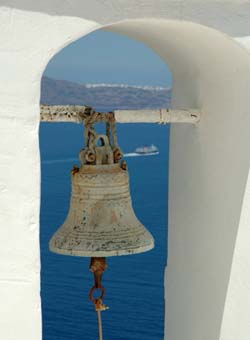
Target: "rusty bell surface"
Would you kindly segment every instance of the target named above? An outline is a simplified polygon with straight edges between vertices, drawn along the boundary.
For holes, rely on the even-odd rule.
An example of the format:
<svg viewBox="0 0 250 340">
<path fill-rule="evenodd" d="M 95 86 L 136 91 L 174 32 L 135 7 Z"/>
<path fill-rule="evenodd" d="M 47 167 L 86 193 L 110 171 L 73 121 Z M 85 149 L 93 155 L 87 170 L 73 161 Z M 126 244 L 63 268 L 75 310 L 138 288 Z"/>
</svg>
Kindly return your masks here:
<svg viewBox="0 0 250 340">
<path fill-rule="evenodd" d="M 85 124 L 85 142 L 86 146 L 80 153 L 81 166 L 79 170 L 76 166 L 71 172 L 72 180 L 72 192 L 69 213 L 64 223 L 54 235 L 50 242 L 50 250 L 60 254 L 91 257 L 103 257 L 133 254 L 148 251 L 154 247 L 154 240 L 152 236 L 136 217 L 132 206 L 129 187 L 129 179 L 127 167 L 124 161 L 120 162 L 122 154 L 118 144 L 114 116 L 109 114 L 101 118 L 107 119 L 106 124 L 106 135 L 98 135 L 94 128 L 94 122 L 100 121 L 100 117 L 93 114 Z"/>
<path fill-rule="evenodd" d="M 127 169 L 122 168 L 118 162 L 114 164 L 90 165 L 83 164 L 78 172 L 72 171 L 72 193 L 69 213 L 64 223 L 54 235 L 50 242 L 50 250 L 57 253 L 69 255 L 95 257 L 102 257 L 133 254 L 148 251 L 154 247 L 154 240 L 152 236 L 136 217 L 132 206 L 129 187 L 129 178 Z"/>
</svg>

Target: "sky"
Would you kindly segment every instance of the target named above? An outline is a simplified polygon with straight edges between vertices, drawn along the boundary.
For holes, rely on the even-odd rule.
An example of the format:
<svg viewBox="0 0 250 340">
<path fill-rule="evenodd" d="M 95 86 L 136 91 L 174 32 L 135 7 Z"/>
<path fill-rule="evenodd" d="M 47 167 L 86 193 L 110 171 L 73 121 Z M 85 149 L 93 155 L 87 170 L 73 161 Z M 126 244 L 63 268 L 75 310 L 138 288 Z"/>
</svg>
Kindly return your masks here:
<svg viewBox="0 0 250 340">
<path fill-rule="evenodd" d="M 170 87 L 172 82 L 170 70 L 163 60 L 152 50 L 142 43 L 119 34 L 99 30 L 84 37 L 69 45 L 62 50 L 51 60 L 46 69 L 44 75 L 56 79 L 61 79 L 81 83 L 95 83 L 124 84 L 144 86 L 157 86 Z"/>
</svg>

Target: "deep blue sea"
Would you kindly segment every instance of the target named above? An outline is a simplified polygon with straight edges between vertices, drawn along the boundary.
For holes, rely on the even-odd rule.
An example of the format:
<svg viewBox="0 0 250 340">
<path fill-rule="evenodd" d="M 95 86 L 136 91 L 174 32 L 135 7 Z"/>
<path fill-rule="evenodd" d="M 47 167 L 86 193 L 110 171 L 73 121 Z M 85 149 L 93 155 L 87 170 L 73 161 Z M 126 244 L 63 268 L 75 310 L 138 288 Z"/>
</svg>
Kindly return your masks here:
<svg viewBox="0 0 250 340">
<path fill-rule="evenodd" d="M 155 144 L 159 149 L 160 155 L 141 157 L 126 157 L 129 169 L 131 193 L 134 209 L 139 219 L 151 232 L 155 239 L 155 249 L 143 254 L 115 257 L 108 258 L 108 269 L 103 276 L 103 284 L 106 289 L 106 297 L 104 303 L 108 305 L 111 309 L 102 313 L 104 340 L 164 340 L 164 269 L 166 264 L 167 250 L 167 216 L 169 127 L 169 126 L 146 124 L 118 124 L 118 131 L 119 143 L 124 153 L 134 152 L 135 148 L 142 145 Z M 49 250 L 48 244 L 51 237 L 65 219 L 68 211 L 71 190 L 70 173 L 73 164 L 77 164 L 78 153 L 83 146 L 83 125 L 63 123 L 41 123 L 40 130 L 40 145 L 42 165 L 41 243 L 42 273 L 41 271 L 42 283 L 41 287 L 43 320 L 43 340 L 98 340 L 97 316 L 93 306 L 88 297 L 89 291 L 93 284 L 93 275 L 89 270 L 89 258 L 84 258 L 52 254 Z"/>
</svg>

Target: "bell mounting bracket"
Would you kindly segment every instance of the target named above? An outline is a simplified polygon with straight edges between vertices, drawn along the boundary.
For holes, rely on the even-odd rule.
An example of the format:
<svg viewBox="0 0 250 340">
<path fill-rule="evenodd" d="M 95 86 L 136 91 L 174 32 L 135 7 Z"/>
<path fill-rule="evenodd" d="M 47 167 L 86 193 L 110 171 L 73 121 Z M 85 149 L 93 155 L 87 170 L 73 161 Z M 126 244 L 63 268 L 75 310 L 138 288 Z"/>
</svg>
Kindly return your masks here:
<svg viewBox="0 0 250 340">
<path fill-rule="evenodd" d="M 113 112 L 105 113 L 107 114 L 97 112 L 93 110 L 94 111 L 90 111 L 89 115 L 84 121 L 85 131 L 84 135 L 85 143 L 85 148 L 81 150 L 80 154 L 80 158 L 82 165 L 86 164 L 91 165 L 114 164 L 119 162 L 123 156 L 123 154 L 118 144 L 117 134 L 116 129 L 116 122 L 115 117 Z M 95 123 L 106 123 L 106 134 L 98 134 L 95 129 Z"/>
</svg>

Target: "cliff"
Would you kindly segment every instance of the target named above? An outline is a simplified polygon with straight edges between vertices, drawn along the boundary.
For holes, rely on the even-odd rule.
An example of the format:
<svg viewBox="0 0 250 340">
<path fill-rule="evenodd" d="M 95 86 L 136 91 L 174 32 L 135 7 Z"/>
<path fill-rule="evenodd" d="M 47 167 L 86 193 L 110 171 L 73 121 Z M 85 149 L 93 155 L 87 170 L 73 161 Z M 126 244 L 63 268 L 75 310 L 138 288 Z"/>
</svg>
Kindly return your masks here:
<svg viewBox="0 0 250 340">
<path fill-rule="evenodd" d="M 96 84 L 80 84 L 63 80 L 57 80 L 46 77 L 42 77 L 41 103 L 53 105 L 88 105 L 100 110 L 129 109 L 147 108 L 151 109 L 156 108 L 166 108 L 170 106 L 171 89 L 159 87 L 145 87 L 124 85 Z"/>
</svg>

